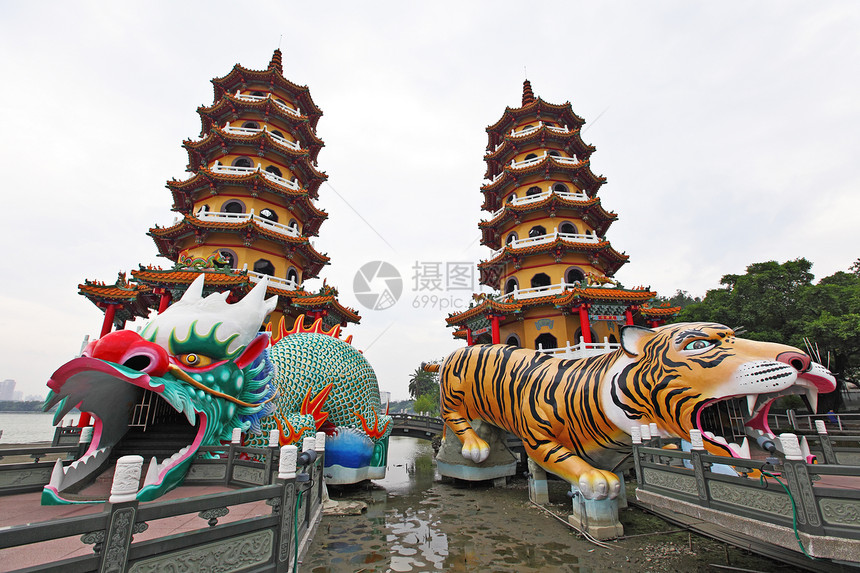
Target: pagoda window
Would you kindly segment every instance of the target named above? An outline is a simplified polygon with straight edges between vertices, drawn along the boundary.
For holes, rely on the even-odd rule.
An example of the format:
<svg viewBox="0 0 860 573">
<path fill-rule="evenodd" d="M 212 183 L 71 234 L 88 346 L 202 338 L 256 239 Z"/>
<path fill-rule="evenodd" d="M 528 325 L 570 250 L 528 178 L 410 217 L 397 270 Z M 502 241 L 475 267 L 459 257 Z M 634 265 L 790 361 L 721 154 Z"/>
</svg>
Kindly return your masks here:
<svg viewBox="0 0 860 573">
<path fill-rule="evenodd" d="M 514 241 L 518 239 L 518 236 L 516 232 L 511 232 L 506 238 L 505 245 L 509 245 Z"/>
<path fill-rule="evenodd" d="M 533 153 L 529 153 L 525 158 L 526 161 L 530 160 L 535 159 L 538 157 L 537 155 Z"/>
<path fill-rule="evenodd" d="M 298 222 L 294 219 L 291 219 L 288 225 L 289 227 L 298 233 L 300 231 Z"/>
<path fill-rule="evenodd" d="M 267 208 L 265 208 L 260 211 L 260 217 L 267 220 L 274 222 L 278 222 L 278 217 L 276 213 L 272 210 Z"/>
<path fill-rule="evenodd" d="M 565 275 L 565 282 L 569 284 L 573 284 L 579 282 L 585 281 L 585 273 L 580 269 L 576 267 L 571 267 L 566 270 Z"/>
<path fill-rule="evenodd" d="M 260 97 L 265 97 L 265 93 L 260 91 L 254 91 L 249 95 Z"/>
<path fill-rule="evenodd" d="M 251 168 L 253 165 L 250 159 L 246 157 L 239 157 L 232 162 L 232 166 L 239 167 L 247 168 Z"/>
<path fill-rule="evenodd" d="M 568 221 L 564 221 L 559 227 L 559 232 L 565 234 L 576 234 L 577 230 L 574 224 Z"/>
<path fill-rule="evenodd" d="M 265 171 L 273 174 L 279 177 L 283 177 L 281 170 L 277 167 L 271 165 L 267 167 L 266 166 Z"/>
<path fill-rule="evenodd" d="M 517 197 L 515 193 L 511 193 L 506 199 L 506 202 L 513 202 Z"/>
<path fill-rule="evenodd" d="M 552 186 L 552 190 L 557 193 L 563 193 L 568 192 L 568 187 L 565 185 L 561 183 L 556 183 Z"/>
<path fill-rule="evenodd" d="M 517 347 L 521 347 L 521 344 L 519 339 L 516 334 L 512 334 L 510 335 L 509 335 L 506 341 L 506 345 Z"/>
<path fill-rule="evenodd" d="M 533 227 L 529 230 L 529 237 L 537 237 L 546 235 L 546 229 L 542 226 L 538 225 Z"/>
<path fill-rule="evenodd" d="M 288 281 L 292 282 L 297 285 L 299 281 L 298 277 L 298 273 L 295 268 L 291 267 L 288 272 L 286 277 Z"/>
<path fill-rule="evenodd" d="M 530 124 L 526 126 L 524 126 L 521 130 L 521 131 L 525 131 L 531 129 L 533 129 L 535 126 L 531 124 Z"/>
<path fill-rule="evenodd" d="M 548 152 L 548 155 L 554 157 L 561 157 L 561 156 L 560 152 L 554 150 Z"/>
<path fill-rule="evenodd" d="M 535 339 L 535 348 L 544 350 L 557 348 L 557 341 L 556 337 L 551 334 L 547 333 L 543 333 Z"/>
<path fill-rule="evenodd" d="M 282 132 L 278 130 L 272 130 L 271 132 L 272 134 L 281 138 L 286 139 Z"/>
<path fill-rule="evenodd" d="M 538 273 L 532 277 L 530 282 L 532 288 L 538 288 L 547 287 L 551 285 L 551 280 L 549 276 L 545 273 Z"/>
<path fill-rule="evenodd" d="M 244 128 L 251 129 L 259 129 L 260 127 L 258 123 L 256 122 L 251 121 L 247 121 L 242 124 L 243 129 Z"/>
<path fill-rule="evenodd" d="M 509 294 L 513 292 L 518 289 L 518 283 L 517 279 L 512 277 L 512 278 L 508 279 L 505 285 L 505 294 Z"/>
<path fill-rule="evenodd" d="M 237 262 L 238 258 L 235 252 L 229 249 L 220 249 L 218 254 L 228 262 L 227 266 L 232 269 L 237 268 Z"/>
<path fill-rule="evenodd" d="M 536 186 L 532 186 L 527 190 L 526 195 L 527 196 L 531 196 L 538 195 L 542 193 L 542 189 L 540 187 Z"/>
<path fill-rule="evenodd" d="M 575 333 L 575 344 L 579 344 L 582 338 L 582 329 L 578 328 Z M 597 336 L 593 329 L 589 329 L 592 341 L 598 341 Z"/>
<path fill-rule="evenodd" d="M 238 214 L 245 213 L 245 207 L 243 203 L 238 200 L 233 199 L 224 203 L 221 209 L 223 211 L 221 212 Z"/>
<path fill-rule="evenodd" d="M 618 341 L 615 335 L 610 335 L 608 342 L 612 344 L 617 344 L 618 342 Z"/>
<path fill-rule="evenodd" d="M 258 273 L 265 274 L 271 276 L 275 276 L 275 268 L 273 264 L 268 260 L 264 259 L 260 259 L 255 262 L 253 266 L 253 270 Z"/>
</svg>

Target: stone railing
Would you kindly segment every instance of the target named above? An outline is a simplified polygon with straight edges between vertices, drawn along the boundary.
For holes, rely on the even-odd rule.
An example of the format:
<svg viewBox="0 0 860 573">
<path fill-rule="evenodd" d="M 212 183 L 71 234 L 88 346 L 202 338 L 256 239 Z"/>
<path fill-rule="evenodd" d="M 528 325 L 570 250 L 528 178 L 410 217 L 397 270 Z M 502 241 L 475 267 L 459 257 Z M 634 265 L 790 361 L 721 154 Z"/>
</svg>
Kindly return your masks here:
<svg viewBox="0 0 860 573">
<path fill-rule="evenodd" d="M 279 107 L 288 113 L 297 117 L 301 117 L 300 109 L 294 108 L 283 102 L 271 96 L 273 95 L 268 93 L 264 96 L 257 96 L 249 94 L 241 94 L 238 90 L 235 95 L 236 98 L 252 101 L 262 101 L 270 98 Z"/>
<path fill-rule="evenodd" d="M 289 291 L 298 290 L 299 286 L 297 283 L 291 280 L 268 275 L 254 271 L 247 270 L 247 264 L 244 269 L 252 282 L 257 283 L 261 281 L 264 277 L 268 279 L 268 284 L 274 287 Z"/>
<path fill-rule="evenodd" d="M 514 198 L 506 203 L 505 206 L 510 205 L 516 206 L 525 205 L 542 201 L 554 194 L 563 199 L 575 201 L 586 201 L 589 199 L 586 193 L 577 192 L 555 191 L 550 187 L 548 190 L 537 194 Z M 504 212 L 504 206 L 491 215 L 493 220 Z"/>
<path fill-rule="evenodd" d="M 610 343 L 606 337 L 602 342 L 596 342 L 586 343 L 583 338 L 580 338 L 580 342 L 572 346 L 568 340 L 566 346 L 552 349 L 545 349 L 539 344 L 537 350 L 556 358 L 569 359 L 578 359 L 612 352 L 621 349 L 620 343 Z"/>
<path fill-rule="evenodd" d="M 393 426 L 392 435 L 410 436 L 420 438 L 428 438 L 441 433 L 444 425 L 442 419 L 438 417 L 426 416 L 414 414 L 394 413 L 391 415 L 393 422 Z"/>
<path fill-rule="evenodd" d="M 268 130 L 266 125 L 260 128 L 232 127 L 227 123 L 222 129 L 222 131 L 239 135 L 255 135 L 264 131 L 268 132 L 270 136 L 283 146 L 288 147 L 297 151 L 301 151 L 301 145 L 297 142 L 291 141 Z"/>
<path fill-rule="evenodd" d="M 229 166 L 216 164 L 208 168 L 212 173 L 222 173 L 232 175 L 248 175 L 259 171 L 266 179 L 283 186 L 295 190 L 300 190 L 299 184 L 293 180 L 289 180 L 263 169 L 259 162 L 256 167 Z"/>
<path fill-rule="evenodd" d="M 537 236 L 514 240 L 492 253 L 489 259 L 490 261 L 500 255 L 504 251 L 505 247 L 520 248 L 552 243 L 559 239 L 567 242 L 582 243 L 599 243 L 601 240 L 599 236 L 595 234 L 584 234 L 562 233 L 554 231 L 551 233 Z"/>
<path fill-rule="evenodd" d="M 201 210 L 197 212 L 195 216 L 202 221 L 225 222 L 232 223 L 241 222 L 252 220 L 257 226 L 266 228 L 282 235 L 298 238 L 302 236 L 300 232 L 295 227 L 272 221 L 256 214 L 253 209 L 247 213 L 214 212 Z"/>
<path fill-rule="evenodd" d="M 204 559 L 214 560 L 218 571 L 256 570 L 284 572 L 294 570 L 309 546 L 321 518 L 324 487 L 323 477 L 325 436 L 315 438 L 306 438 L 301 449 L 291 446 L 268 448 L 278 451 L 277 469 L 272 483 L 190 498 L 141 504 L 135 500 L 143 459 L 139 456 L 126 456 L 118 460 L 110 499 L 101 513 L 0 529 L 0 549 L 13 563 L 16 552 L 27 552 L 28 571 L 151 571 L 173 568 L 180 570 L 198 570 Z M 32 550 L 31 544 L 79 536 L 81 548 L 92 545 L 93 553 L 49 563 L 50 554 Z M 249 516 L 219 523 L 230 511 L 229 507 L 243 505 L 243 513 L 252 504 L 257 504 Z M 170 528 L 147 532 L 150 521 L 162 524 L 174 523 L 184 530 L 181 535 L 164 535 Z M 243 449 L 246 455 L 254 455 L 261 448 L 235 448 L 233 454 Z M 227 480 L 230 485 L 246 486 L 247 482 L 240 479 Z M 194 524 L 188 524 L 195 516 L 200 520 Z"/>
<path fill-rule="evenodd" d="M 783 456 L 766 460 L 739 459 L 711 455 L 703 449 L 700 438 L 694 435 L 692 452 L 663 448 L 662 440 L 639 435 L 646 433 L 643 426 L 641 433 L 633 428 L 633 456 L 638 483 L 636 498 L 643 504 L 692 516 L 789 549 L 798 550 L 798 538 L 811 555 L 860 563 L 860 466 L 807 463 L 803 445 L 794 434 L 781 434 L 779 440 Z M 758 480 L 759 471 L 766 477 Z"/>
</svg>

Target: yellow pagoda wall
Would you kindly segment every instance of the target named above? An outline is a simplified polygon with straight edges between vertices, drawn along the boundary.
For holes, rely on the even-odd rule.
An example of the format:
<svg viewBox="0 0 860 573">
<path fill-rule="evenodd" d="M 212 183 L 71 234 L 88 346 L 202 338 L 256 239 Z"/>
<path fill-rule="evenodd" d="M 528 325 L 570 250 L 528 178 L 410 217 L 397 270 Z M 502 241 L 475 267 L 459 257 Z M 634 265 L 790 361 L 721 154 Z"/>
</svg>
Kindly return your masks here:
<svg viewBox="0 0 860 573">
<path fill-rule="evenodd" d="M 579 314 L 575 310 L 565 314 L 551 306 L 547 305 L 526 310 L 523 314 L 523 320 L 513 320 L 500 326 L 500 343 L 505 344 L 512 333 L 519 338 L 521 347 L 535 349 L 537 348 L 536 340 L 539 335 L 548 333 L 555 337 L 559 348 L 569 344 L 573 345 L 578 344 L 580 340 L 575 336 L 580 328 Z M 604 338 L 614 341 L 619 340 L 619 326 L 616 322 L 594 320 L 590 325 L 595 337 L 592 341 L 602 343 Z"/>
<path fill-rule="evenodd" d="M 560 263 L 556 262 L 553 256 L 544 254 L 532 256 L 524 260 L 520 269 L 514 270 L 512 266 L 502 276 L 498 289 L 504 292 L 505 283 L 512 277 L 518 281 L 519 289 L 531 288 L 531 280 L 536 274 L 543 273 L 547 274 L 551 280 L 550 284 L 560 284 L 564 279 L 565 272 L 572 266 L 582 270 L 585 275 L 589 272 L 600 275 L 604 274 L 598 268 L 589 263 L 585 255 L 577 253 L 566 253 L 562 258 Z"/>
<path fill-rule="evenodd" d="M 301 218 L 281 203 L 268 200 L 261 196 L 253 197 L 245 188 L 234 190 L 223 190 L 216 196 L 208 196 L 195 202 L 193 208 L 193 213 L 197 213 L 202 207 L 207 206 L 210 212 L 224 212 L 224 206 L 232 200 L 240 200 L 245 208 L 245 213 L 249 213 L 252 208 L 257 216 L 264 209 L 269 209 L 277 215 L 279 224 L 288 225 L 294 220 L 298 225 L 297 230 L 301 233 L 303 229 L 303 222 Z"/>
<path fill-rule="evenodd" d="M 256 150 L 249 148 L 247 152 L 236 152 L 216 157 L 211 157 L 207 164 L 210 169 L 215 167 L 216 161 L 223 166 L 232 166 L 233 162 L 240 158 L 245 158 L 251 161 L 252 167 L 256 168 L 259 163 L 263 171 L 270 166 L 278 168 L 281 172 L 281 177 L 288 180 L 292 179 L 294 175 L 292 171 L 284 164 L 272 160 L 265 157 L 261 157 L 256 154 Z"/>
<path fill-rule="evenodd" d="M 270 242 L 258 239 L 252 247 L 246 247 L 236 235 L 224 233 L 217 233 L 208 236 L 206 244 L 189 246 L 185 251 L 189 256 L 206 258 L 217 251 L 228 249 L 236 254 L 237 269 L 242 269 L 246 263 L 249 270 L 253 270 L 254 263 L 260 259 L 265 259 L 271 262 L 275 269 L 274 277 L 285 278 L 292 267 L 297 271 L 299 283 L 303 281 L 303 268 L 299 261 L 292 260 L 283 254 L 283 250 Z"/>
</svg>

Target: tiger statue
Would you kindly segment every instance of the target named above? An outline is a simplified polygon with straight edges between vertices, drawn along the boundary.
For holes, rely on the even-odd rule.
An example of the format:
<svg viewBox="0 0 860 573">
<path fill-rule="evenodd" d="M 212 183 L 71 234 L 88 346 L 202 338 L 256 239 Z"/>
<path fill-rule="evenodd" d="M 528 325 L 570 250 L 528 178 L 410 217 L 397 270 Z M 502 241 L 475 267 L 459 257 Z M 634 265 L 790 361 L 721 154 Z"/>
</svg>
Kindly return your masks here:
<svg viewBox="0 0 860 573">
<path fill-rule="evenodd" d="M 772 401 L 787 394 L 804 394 L 815 411 L 818 393 L 836 389 L 834 376 L 795 347 L 737 338 L 731 328 L 715 323 L 676 323 L 652 329 L 635 326 L 622 327 L 619 351 L 574 360 L 554 358 L 537 351 L 501 345 L 474 345 L 457 350 L 440 363 L 442 419 L 462 443 L 462 456 L 478 464 L 488 458 L 489 446 L 471 427 L 470 420 L 480 419 L 521 437 L 526 452 L 536 464 L 577 486 L 586 499 L 616 498 L 620 490 L 619 478 L 611 471 L 631 450 L 630 427 L 655 422 L 662 438 L 675 437 L 690 441 L 690 429 L 701 429 L 706 449 L 712 454 L 737 458 L 749 458 L 749 447 L 746 437 L 739 446 L 703 427 L 701 414 L 706 408 L 720 401 L 743 398 L 747 405 L 746 433 L 752 437 L 765 435 L 774 438 L 766 419 Z"/>
</svg>

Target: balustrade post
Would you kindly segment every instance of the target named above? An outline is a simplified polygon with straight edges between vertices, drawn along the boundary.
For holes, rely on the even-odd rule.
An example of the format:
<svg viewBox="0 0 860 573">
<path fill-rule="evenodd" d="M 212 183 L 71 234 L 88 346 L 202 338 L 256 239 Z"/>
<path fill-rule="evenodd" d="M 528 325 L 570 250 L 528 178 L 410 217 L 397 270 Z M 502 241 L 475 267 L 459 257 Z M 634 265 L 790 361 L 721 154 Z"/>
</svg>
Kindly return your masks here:
<svg viewBox="0 0 860 573">
<path fill-rule="evenodd" d="M 143 461 L 142 456 L 123 456 L 117 461 L 109 500 L 109 511 L 110 515 L 104 541 L 105 545 L 100 554 L 101 558 L 99 567 L 99 571 L 103 573 L 126 570 L 128 553 L 135 527 L 135 517 L 138 504 L 136 497 L 140 480 Z"/>
<path fill-rule="evenodd" d="M 705 477 L 705 470 L 702 458 L 707 452 L 704 447 L 701 431 L 697 429 L 690 430 L 691 446 L 691 462 L 694 472 L 697 486 L 697 490 L 700 506 L 710 507 L 710 498 Z"/>
<path fill-rule="evenodd" d="M 269 432 L 268 441 L 268 451 L 266 456 L 265 469 L 265 483 L 270 484 L 274 483 L 275 473 L 275 464 L 278 459 L 280 432 L 276 429 L 274 429 Z"/>
<path fill-rule="evenodd" d="M 287 571 L 294 558 L 293 556 L 295 543 L 294 534 L 294 521 L 296 513 L 296 479 L 298 448 L 293 445 L 280 447 L 278 482 L 283 486 L 278 510 L 280 514 L 280 526 L 277 532 L 277 562 L 276 571 Z"/>
<path fill-rule="evenodd" d="M 839 464 L 829 435 L 824 420 L 816 420 L 815 422 L 816 428 L 821 444 L 824 460 L 826 464 Z"/>
<path fill-rule="evenodd" d="M 79 459 L 83 457 L 92 441 L 94 430 L 94 426 L 85 426 L 81 428 L 81 432 L 79 436 L 77 459 Z"/>
<path fill-rule="evenodd" d="M 806 461 L 796 434 L 782 433 L 779 437 L 785 457 L 782 472 L 794 502 L 794 508 L 799 529 L 807 533 L 818 535 L 824 534 L 819 506 L 816 500 Z"/>
<path fill-rule="evenodd" d="M 636 478 L 640 488 L 646 483 L 642 472 L 640 454 L 639 450 L 642 444 L 641 433 L 641 429 L 637 424 L 631 427 L 630 435 L 631 435 L 632 448 Z"/>
</svg>

